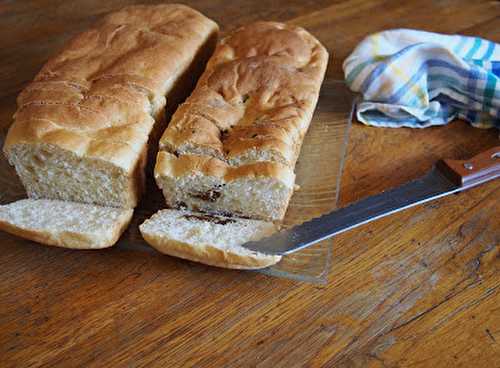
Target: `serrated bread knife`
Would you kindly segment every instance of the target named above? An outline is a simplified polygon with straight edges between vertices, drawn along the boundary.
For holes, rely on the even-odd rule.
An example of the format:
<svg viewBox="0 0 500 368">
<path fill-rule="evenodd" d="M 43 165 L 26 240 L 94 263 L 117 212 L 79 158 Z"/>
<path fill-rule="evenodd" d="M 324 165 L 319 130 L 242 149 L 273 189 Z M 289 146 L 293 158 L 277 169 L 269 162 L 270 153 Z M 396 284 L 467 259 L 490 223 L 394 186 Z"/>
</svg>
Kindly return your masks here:
<svg viewBox="0 0 500 368">
<path fill-rule="evenodd" d="M 465 161 L 451 160 L 441 160 L 424 176 L 401 186 L 358 201 L 344 208 L 339 209 L 294 227 L 276 233 L 271 236 L 258 241 L 246 242 L 243 246 L 251 250 L 269 254 L 286 255 L 310 246 L 338 234 L 374 220 L 429 201 L 454 193 L 459 192 L 500 177 L 500 145 Z"/>
</svg>

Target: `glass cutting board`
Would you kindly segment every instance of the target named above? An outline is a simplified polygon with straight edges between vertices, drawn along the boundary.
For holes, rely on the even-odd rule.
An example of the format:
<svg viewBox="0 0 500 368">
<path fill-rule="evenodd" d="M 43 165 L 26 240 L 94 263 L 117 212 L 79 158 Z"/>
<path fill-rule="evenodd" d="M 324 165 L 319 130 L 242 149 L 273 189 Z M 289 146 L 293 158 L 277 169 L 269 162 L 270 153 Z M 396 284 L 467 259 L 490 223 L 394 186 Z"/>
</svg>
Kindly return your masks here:
<svg viewBox="0 0 500 368">
<path fill-rule="evenodd" d="M 296 168 L 297 177 L 296 182 L 301 188 L 293 195 L 283 223 L 286 227 L 296 225 L 330 211 L 336 208 L 340 184 L 340 180 L 348 138 L 353 106 L 353 95 L 342 81 L 326 80 L 322 87 L 318 105 L 303 145 Z M 283 257 L 282 261 L 273 267 L 258 271 L 274 276 L 290 278 L 302 281 L 326 283 L 332 254 L 332 240 L 330 239 L 302 251 Z M 137 226 L 158 210 L 164 207 L 164 198 L 152 179 L 152 167 L 149 167 L 147 191 L 135 213 L 133 221 L 116 246 L 125 251 L 138 251 L 157 252 L 143 241 Z M 13 169 L 8 164 L 4 156 L 0 154 L 0 203 L 5 204 L 25 197 L 25 193 Z M 1 131 L 0 144 L 2 147 L 6 131 Z M 0 239 L 6 234 L 0 232 Z M 159 257 L 164 256 L 158 253 Z"/>
</svg>

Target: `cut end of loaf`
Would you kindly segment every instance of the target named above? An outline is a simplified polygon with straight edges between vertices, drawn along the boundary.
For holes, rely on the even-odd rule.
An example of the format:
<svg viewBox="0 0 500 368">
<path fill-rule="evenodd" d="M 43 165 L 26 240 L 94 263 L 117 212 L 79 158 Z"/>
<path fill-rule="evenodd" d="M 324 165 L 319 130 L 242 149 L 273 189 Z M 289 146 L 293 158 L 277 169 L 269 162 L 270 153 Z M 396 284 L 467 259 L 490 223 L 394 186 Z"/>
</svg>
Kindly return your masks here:
<svg viewBox="0 0 500 368">
<path fill-rule="evenodd" d="M 183 155 L 179 157 L 162 151 L 158 155 L 155 170 L 155 176 L 158 186 L 162 189 L 168 206 L 176 208 L 183 207 L 191 210 L 273 221 L 283 218 L 294 187 L 294 172 L 286 166 L 275 163 L 267 162 L 254 163 L 237 167 L 233 167 L 222 161 L 211 157 L 192 155 Z"/>
<path fill-rule="evenodd" d="M 140 226 L 141 234 L 147 242 L 161 253 L 219 267 L 239 269 L 255 269 L 264 268 L 279 262 L 281 257 L 252 251 L 240 246 L 244 243 L 253 240 L 257 240 L 270 235 L 279 229 L 272 223 L 262 221 L 212 215 L 187 211 L 166 209 L 158 212 Z"/>
<path fill-rule="evenodd" d="M 122 209 L 55 200 L 39 199 L 25 199 L 5 205 L 0 206 L 0 229 L 20 237 L 48 245 L 74 249 L 100 249 L 109 247 L 115 244 L 130 222 L 133 214 L 133 209 Z"/>
<path fill-rule="evenodd" d="M 135 207 L 143 187 L 144 177 L 143 171 L 144 157 L 139 161 L 133 175 L 128 174 L 119 167 L 105 161 L 88 157 L 81 157 L 74 153 L 57 146 L 48 144 L 17 144 L 9 147 L 6 151 L 9 161 L 15 168 L 30 198 L 56 199 L 115 207 L 131 208 Z"/>
</svg>

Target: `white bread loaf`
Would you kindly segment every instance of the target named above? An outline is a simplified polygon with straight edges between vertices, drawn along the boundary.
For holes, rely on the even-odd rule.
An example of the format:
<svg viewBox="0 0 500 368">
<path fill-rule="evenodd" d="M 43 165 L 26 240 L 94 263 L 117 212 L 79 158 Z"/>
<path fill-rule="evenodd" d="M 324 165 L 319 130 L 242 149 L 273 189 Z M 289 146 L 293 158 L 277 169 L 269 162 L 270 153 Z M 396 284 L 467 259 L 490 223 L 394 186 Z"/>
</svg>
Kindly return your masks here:
<svg viewBox="0 0 500 368">
<path fill-rule="evenodd" d="M 257 22 L 238 29 L 221 40 L 190 97 L 177 110 L 161 139 L 155 174 L 156 181 L 163 190 L 168 206 L 184 205 L 187 209 L 198 210 L 269 220 L 282 220 L 294 187 L 294 169 L 300 149 L 318 99 L 320 87 L 326 70 L 328 55 L 324 47 L 310 34 L 302 28 L 273 22 Z M 216 196 L 204 195 L 217 192 Z"/>
<path fill-rule="evenodd" d="M 44 244 L 49 245 L 75 249 L 99 249 L 109 247 L 115 244 L 130 222 L 134 210 L 98 206 L 80 203 L 41 199 L 37 200 L 31 199 L 25 199 L 5 205 L 0 206 L 0 229 L 9 233 Z"/>
<path fill-rule="evenodd" d="M 267 267 L 278 262 L 282 257 L 269 255 L 248 250 L 239 245 L 251 240 L 258 240 L 269 235 L 278 230 L 274 224 L 266 222 L 254 220 L 231 218 L 179 210 L 170 210 L 166 209 L 158 212 L 140 226 L 141 234 L 148 243 L 162 253 L 219 267 L 242 269 L 255 269 Z"/>
<path fill-rule="evenodd" d="M 106 16 L 92 28 L 75 37 L 58 55 L 48 61 L 35 78 L 18 97 L 18 108 L 3 149 L 9 161 L 15 168 L 30 197 L 58 199 L 111 206 L 132 208 L 136 206 L 144 184 L 144 167 L 147 154 L 148 138 L 161 122 L 165 107 L 177 103 L 180 97 L 187 95 L 200 67 L 212 52 L 218 28 L 214 22 L 189 7 L 175 4 L 164 4 L 152 6 L 131 6 Z"/>
</svg>

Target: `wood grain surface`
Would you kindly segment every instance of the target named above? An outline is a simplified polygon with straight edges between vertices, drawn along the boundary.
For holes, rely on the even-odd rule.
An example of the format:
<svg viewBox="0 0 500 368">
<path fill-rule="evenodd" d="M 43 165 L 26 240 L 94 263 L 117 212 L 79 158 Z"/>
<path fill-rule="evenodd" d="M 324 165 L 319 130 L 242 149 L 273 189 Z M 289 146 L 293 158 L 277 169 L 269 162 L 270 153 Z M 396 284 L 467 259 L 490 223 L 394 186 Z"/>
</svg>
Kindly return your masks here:
<svg viewBox="0 0 500 368">
<path fill-rule="evenodd" d="M 158 255 L 117 248 L 98 252 L 66 250 L 42 246 L 10 236 L 2 236 L 0 257 L 0 367 L 357 367 L 500 367 L 500 185 L 498 181 L 373 222 L 336 238 L 329 282 L 326 286 L 303 284 L 253 273 L 222 270 Z M 342 1 L 320 0 L 289 0 L 249 1 L 200 0 L 186 2 L 220 23 L 224 31 L 257 19 L 285 21 L 304 26 L 318 37 L 332 53 L 328 76 L 342 78 L 341 62 L 366 34 L 389 28 L 408 27 L 440 32 L 478 35 L 500 43 L 500 1 L 441 0 L 364 0 Z M 475 129 L 458 120 L 448 126 L 421 130 L 370 128 L 357 123 L 352 127 L 341 189 L 341 205 L 401 184 L 425 172 L 439 158 L 465 159 L 499 143 L 498 132 Z M 63 42 L 105 13 L 134 1 L 118 0 L 44 0 L 2 1 L 0 7 L 0 127 L 6 130 L 15 109 L 15 96 Z"/>
</svg>

